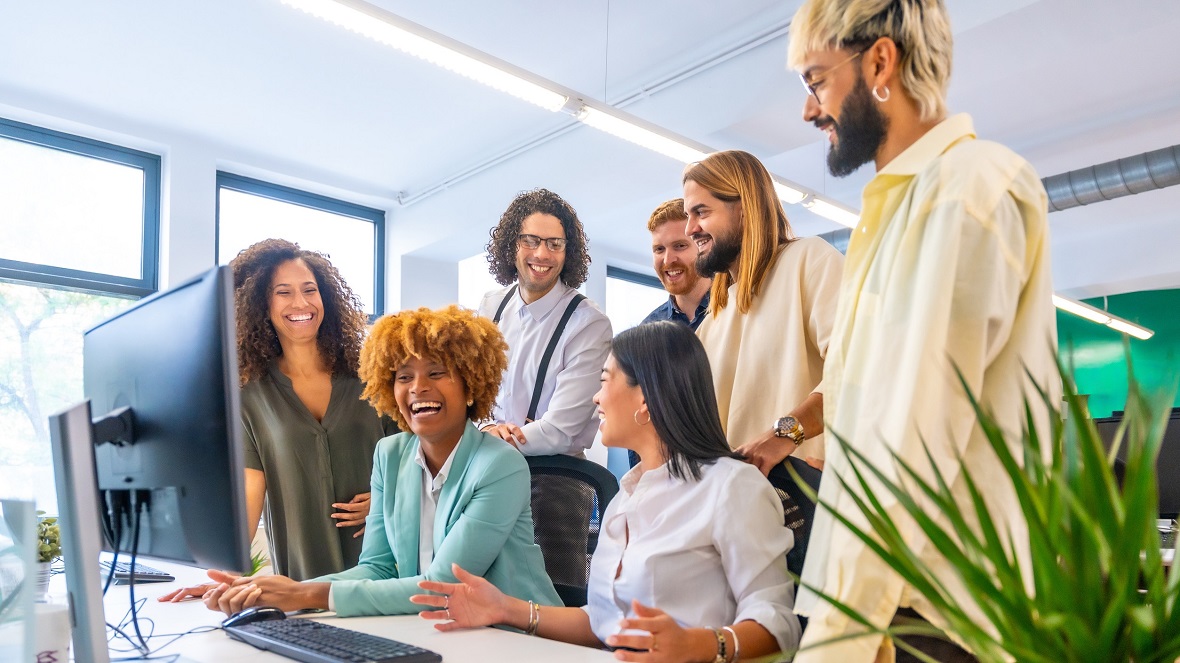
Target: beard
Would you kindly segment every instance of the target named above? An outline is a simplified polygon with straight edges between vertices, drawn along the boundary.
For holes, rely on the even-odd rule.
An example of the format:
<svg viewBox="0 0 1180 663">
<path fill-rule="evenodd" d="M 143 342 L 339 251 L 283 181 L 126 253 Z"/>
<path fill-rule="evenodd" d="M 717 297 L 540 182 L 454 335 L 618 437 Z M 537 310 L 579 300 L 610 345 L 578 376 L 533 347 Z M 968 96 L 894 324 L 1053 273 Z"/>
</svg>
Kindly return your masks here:
<svg viewBox="0 0 1180 663">
<path fill-rule="evenodd" d="M 714 247 L 706 254 L 702 254 L 697 257 L 695 264 L 696 270 L 702 278 L 711 278 L 717 274 L 728 270 L 737 259 L 741 248 L 740 228 L 736 228 L 733 232 L 726 235 L 716 235 L 712 237 Z"/>
<path fill-rule="evenodd" d="M 697 272 L 695 268 L 695 259 L 693 264 L 686 264 L 682 262 L 676 262 L 671 265 L 665 270 L 661 270 L 657 273 L 665 290 L 671 295 L 676 296 L 684 295 L 689 293 L 695 288 L 701 277 Z M 677 269 L 684 270 L 684 277 L 677 283 L 670 283 L 666 278 L 664 271 L 673 271 Z"/>
<path fill-rule="evenodd" d="M 827 163 L 830 173 L 836 177 L 844 177 L 854 172 L 866 163 L 874 159 L 885 139 L 889 124 L 888 119 L 875 104 L 863 76 L 859 76 L 856 85 L 841 105 L 840 112 L 841 120 L 837 123 L 828 118 L 834 125 L 836 140 L 832 145 L 827 156 Z"/>
</svg>

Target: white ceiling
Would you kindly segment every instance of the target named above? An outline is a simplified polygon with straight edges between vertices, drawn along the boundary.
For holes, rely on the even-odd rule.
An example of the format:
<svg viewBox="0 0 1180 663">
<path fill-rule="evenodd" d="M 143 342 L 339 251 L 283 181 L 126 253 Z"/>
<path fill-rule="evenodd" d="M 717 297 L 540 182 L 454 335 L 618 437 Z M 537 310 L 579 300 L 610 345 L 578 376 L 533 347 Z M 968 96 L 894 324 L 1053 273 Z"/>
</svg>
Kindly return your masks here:
<svg viewBox="0 0 1180 663">
<path fill-rule="evenodd" d="M 366 198 L 389 200 L 392 237 L 398 250 L 427 258 L 454 259 L 478 253 L 503 208 L 519 190 L 549 187 L 575 204 L 588 230 L 593 254 L 621 264 L 647 264 L 646 216 L 662 200 L 678 195 L 681 164 L 580 125 L 504 159 L 509 152 L 572 124 L 570 117 L 534 107 L 293 10 L 276 0 L 68 0 L 42 1 L 0 0 L 0 104 L 53 115 L 100 129 L 139 127 L 154 136 L 183 136 L 226 148 L 221 161 L 282 180 L 313 181 Z M 784 65 L 786 38 L 780 35 L 717 63 L 718 58 L 788 23 L 799 1 L 744 0 L 548 1 L 374 0 L 374 4 L 594 99 L 614 104 L 626 100 L 626 111 L 713 148 L 745 148 L 761 157 L 772 171 L 858 208 L 867 168 L 842 181 L 826 176 L 822 134 L 800 120 L 803 89 Z M 1174 0 L 948 0 L 957 41 L 949 107 L 973 114 L 979 135 L 1014 147 L 1045 176 L 1180 143 L 1180 8 Z M 1051 215 L 1057 288 L 1082 296 L 1180 285 L 1180 266 L 1171 255 L 1180 244 L 1180 186 Z M 829 231 L 837 226 L 792 205 L 787 213 L 800 235 Z M 455 178 L 492 160 L 497 163 L 457 182 Z M 412 204 L 394 204 L 400 193 Z"/>
</svg>

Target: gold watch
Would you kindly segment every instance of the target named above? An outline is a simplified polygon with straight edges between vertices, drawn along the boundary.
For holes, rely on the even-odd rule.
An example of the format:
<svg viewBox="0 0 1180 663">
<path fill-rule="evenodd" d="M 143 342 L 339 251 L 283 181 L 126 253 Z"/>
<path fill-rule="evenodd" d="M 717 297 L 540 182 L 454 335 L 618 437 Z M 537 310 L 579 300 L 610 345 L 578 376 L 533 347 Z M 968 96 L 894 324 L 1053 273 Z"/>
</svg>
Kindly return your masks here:
<svg viewBox="0 0 1180 663">
<path fill-rule="evenodd" d="M 785 438 L 790 438 L 797 446 L 801 444 L 805 438 L 804 429 L 798 420 L 794 417 L 789 415 L 777 419 L 773 425 L 773 432 L 776 437 Z"/>
</svg>

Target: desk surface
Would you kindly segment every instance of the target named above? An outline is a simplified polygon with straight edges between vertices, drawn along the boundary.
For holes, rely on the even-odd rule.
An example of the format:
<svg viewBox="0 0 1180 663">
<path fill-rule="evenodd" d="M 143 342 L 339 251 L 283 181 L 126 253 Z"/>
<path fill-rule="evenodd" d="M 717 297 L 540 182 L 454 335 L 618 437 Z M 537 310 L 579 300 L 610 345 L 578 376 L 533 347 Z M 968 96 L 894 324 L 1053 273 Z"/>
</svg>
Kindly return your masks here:
<svg viewBox="0 0 1180 663">
<path fill-rule="evenodd" d="M 446 633 L 435 631 L 431 623 L 417 616 L 339 618 L 328 615 L 316 615 L 315 619 L 341 627 L 402 641 L 438 652 L 447 663 L 477 661 L 484 663 L 518 663 L 562 661 L 572 663 L 589 663 L 615 660 L 609 652 L 488 628 Z M 205 579 L 203 571 L 148 559 L 147 565 L 169 572 L 178 578 L 176 582 L 136 586 L 136 597 L 148 599 L 140 612 L 141 630 L 154 628 L 142 619 L 151 619 L 155 630 L 149 645 L 156 649 L 171 639 L 168 634 L 177 634 L 199 627 L 217 626 L 224 615 L 208 610 L 199 600 L 175 604 L 156 602 L 157 597 L 183 584 L 194 584 Z M 226 663 L 291 660 L 255 648 L 227 636 L 224 632 L 219 630 L 186 635 L 160 651 L 160 655 L 179 654 L 182 661 Z M 116 624 L 122 619 L 129 605 L 127 586 L 112 586 L 104 601 L 107 622 Z M 128 655 L 126 641 L 117 640 L 112 644 L 111 659 Z"/>
</svg>

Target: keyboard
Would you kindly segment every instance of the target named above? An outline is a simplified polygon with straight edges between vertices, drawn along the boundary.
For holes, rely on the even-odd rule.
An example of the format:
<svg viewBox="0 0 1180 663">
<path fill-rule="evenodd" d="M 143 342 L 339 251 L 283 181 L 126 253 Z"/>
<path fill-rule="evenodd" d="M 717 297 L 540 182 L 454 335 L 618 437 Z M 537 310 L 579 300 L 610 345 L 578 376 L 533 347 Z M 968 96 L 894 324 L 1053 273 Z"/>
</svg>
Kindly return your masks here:
<svg viewBox="0 0 1180 663">
<path fill-rule="evenodd" d="M 228 635 L 260 649 L 308 663 L 439 663 L 443 658 L 435 652 L 404 643 L 307 619 L 280 619 L 224 628 Z"/>
<path fill-rule="evenodd" d="M 174 581 L 175 577 L 170 574 L 137 562 L 135 566 L 135 584 L 145 583 L 168 582 Z M 115 564 L 114 578 L 116 585 L 125 585 L 131 583 L 131 564 L 120 561 Z M 110 573 L 111 563 L 105 559 L 99 562 L 101 569 L 101 577 L 104 581 Z"/>
</svg>

